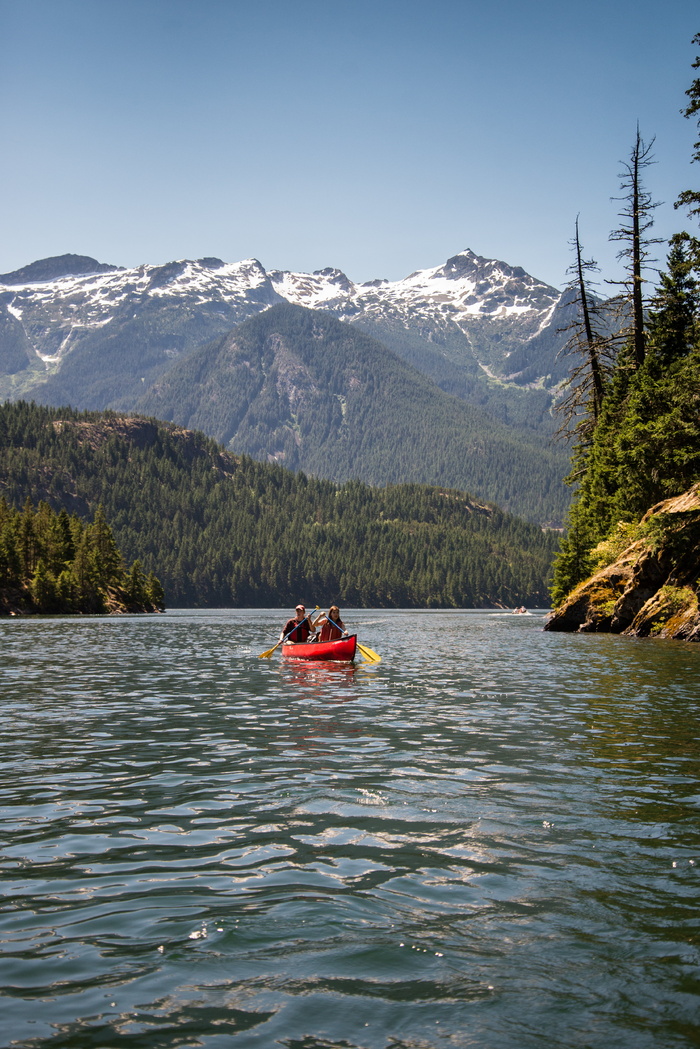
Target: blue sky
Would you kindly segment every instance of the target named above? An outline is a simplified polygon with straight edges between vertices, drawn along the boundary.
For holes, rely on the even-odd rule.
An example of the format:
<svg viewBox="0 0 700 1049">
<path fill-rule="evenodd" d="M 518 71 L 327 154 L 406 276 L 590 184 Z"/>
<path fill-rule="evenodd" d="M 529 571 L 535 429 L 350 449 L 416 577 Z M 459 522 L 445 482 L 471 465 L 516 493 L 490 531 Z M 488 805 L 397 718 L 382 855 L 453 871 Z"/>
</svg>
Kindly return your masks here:
<svg viewBox="0 0 700 1049">
<path fill-rule="evenodd" d="M 690 163 L 698 128 L 680 114 L 693 73 L 700 14 L 695 0 L 590 0 L 586 3 L 453 0 L 324 0 L 0 0 L 0 132 L 2 136 L 0 273 L 50 255 L 75 252 L 125 266 L 212 255 L 231 261 L 256 256 L 265 267 L 307 271 L 336 265 L 356 281 L 401 278 L 416 269 L 437 265 L 464 248 L 520 266 L 557 287 L 564 282 L 576 214 L 587 255 L 598 259 L 605 277 L 617 277 L 616 246 L 607 240 L 617 221 L 620 168 L 633 143 L 637 120 L 645 140 L 656 136 L 656 164 L 647 172 L 646 184 L 657 201 L 656 235 L 666 237 L 690 223 L 671 206 L 679 191 L 700 185 L 700 165 Z"/>
</svg>

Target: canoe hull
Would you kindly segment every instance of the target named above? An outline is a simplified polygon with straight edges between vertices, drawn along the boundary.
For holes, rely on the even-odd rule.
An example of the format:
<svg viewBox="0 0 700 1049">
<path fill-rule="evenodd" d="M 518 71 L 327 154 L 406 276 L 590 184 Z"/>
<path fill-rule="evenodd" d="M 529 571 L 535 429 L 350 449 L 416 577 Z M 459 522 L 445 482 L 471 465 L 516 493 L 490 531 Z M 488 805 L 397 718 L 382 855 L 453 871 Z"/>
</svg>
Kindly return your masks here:
<svg viewBox="0 0 700 1049">
<path fill-rule="evenodd" d="M 357 635 L 350 635 L 349 637 L 327 642 L 317 642 L 283 643 L 282 648 L 282 655 L 286 658 L 320 661 L 340 661 L 349 662 L 355 658 Z"/>
</svg>

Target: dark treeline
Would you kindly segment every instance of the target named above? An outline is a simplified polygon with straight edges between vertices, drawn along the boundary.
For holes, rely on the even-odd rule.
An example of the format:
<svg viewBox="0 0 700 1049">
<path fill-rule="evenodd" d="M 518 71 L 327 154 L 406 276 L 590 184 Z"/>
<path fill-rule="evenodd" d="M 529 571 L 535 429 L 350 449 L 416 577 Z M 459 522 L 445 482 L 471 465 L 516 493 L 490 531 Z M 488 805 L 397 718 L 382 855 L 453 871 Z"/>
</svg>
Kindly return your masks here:
<svg viewBox="0 0 700 1049">
<path fill-rule="evenodd" d="M 556 541 L 552 534 L 490 506 L 478 505 L 462 492 L 416 484 L 374 488 L 358 481 L 336 484 L 228 453 L 205 435 L 143 418 L 104 413 L 83 413 L 19 402 L 0 407 L 0 492 L 17 508 L 30 498 L 87 518 L 101 505 L 125 559 L 138 559 L 145 573 L 158 572 L 169 606 L 291 606 L 298 600 L 370 607 L 460 607 L 541 605 L 547 602 L 548 573 Z"/>
<path fill-rule="evenodd" d="M 159 581 L 152 573 L 146 576 L 137 560 L 128 571 L 100 506 L 96 509 L 92 523 L 85 523 L 75 514 L 69 515 L 64 508 L 57 512 L 42 500 L 36 509 L 29 499 L 21 510 L 11 506 L 3 496 L 0 500 L 0 614 L 24 613 L 102 613 L 118 611 L 140 612 L 162 610 L 164 606 L 164 594 Z"/>
<path fill-rule="evenodd" d="M 623 324 L 615 331 L 596 307 L 587 313 L 587 278 L 594 264 L 584 261 L 576 227 L 576 283 L 582 319 L 571 345 L 578 358 L 569 392 L 563 403 L 568 429 L 576 438 L 571 479 L 577 491 L 569 517 L 569 527 L 556 560 L 552 596 L 555 605 L 591 573 L 609 563 L 640 533 L 637 521 L 657 502 L 684 492 L 700 479 L 700 240 L 684 231 L 671 238 L 666 269 L 653 293 L 647 293 L 652 246 L 659 242 L 651 236 L 654 201 L 644 185 L 644 172 L 652 161 L 651 143 L 645 143 L 638 132 L 629 160 L 623 167 L 621 225 L 610 237 L 624 245 L 620 253 L 625 269 L 621 295 Z M 700 111 L 700 79 L 696 79 L 687 93 L 690 100 L 684 115 L 695 118 Z M 678 204 L 688 206 L 691 217 L 700 215 L 700 192 L 690 190 L 680 194 Z M 700 146 L 697 142 L 693 159 L 700 162 Z M 693 42 L 700 45 L 700 33 Z"/>
</svg>

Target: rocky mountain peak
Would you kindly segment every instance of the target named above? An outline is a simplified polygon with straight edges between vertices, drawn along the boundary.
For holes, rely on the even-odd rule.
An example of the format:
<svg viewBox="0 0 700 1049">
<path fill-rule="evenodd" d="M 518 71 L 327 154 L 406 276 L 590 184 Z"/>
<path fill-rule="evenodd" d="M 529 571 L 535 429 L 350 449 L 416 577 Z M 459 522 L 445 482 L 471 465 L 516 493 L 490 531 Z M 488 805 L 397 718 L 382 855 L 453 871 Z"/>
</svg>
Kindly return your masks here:
<svg viewBox="0 0 700 1049">
<path fill-rule="evenodd" d="M 90 275 L 118 271 L 123 268 L 112 265 L 100 263 L 92 257 L 72 254 L 63 255 L 39 260 L 17 270 L 4 274 L 0 274 L 0 284 L 7 285 L 17 285 L 50 281 L 62 278 L 60 277 Z"/>
<path fill-rule="evenodd" d="M 324 278 L 329 282 L 339 287 L 343 290 L 349 292 L 353 291 L 355 286 L 349 279 L 344 272 L 339 269 L 331 267 L 327 267 L 320 270 L 314 271 L 314 276 L 319 276 Z"/>
<path fill-rule="evenodd" d="M 102 360 L 103 347 L 109 345 L 109 366 L 121 374 L 133 352 L 136 356 L 125 386 L 107 400 L 96 392 L 88 363 L 85 375 L 70 382 L 91 387 L 90 408 L 125 403 L 135 383 L 140 386 L 182 354 L 228 332 L 248 318 L 281 302 L 329 313 L 372 334 L 451 392 L 471 389 L 474 364 L 488 383 L 496 379 L 524 386 L 539 383 L 552 387 L 558 379 L 556 356 L 563 339 L 556 333 L 558 292 L 520 269 L 464 249 L 439 266 L 419 270 L 400 280 L 372 280 L 356 285 L 340 268 L 328 266 L 309 273 L 266 269 L 256 257 L 228 263 L 214 256 L 120 269 L 86 256 L 66 255 L 39 261 L 0 279 L 0 397 L 30 391 L 33 397 L 46 382 L 61 389 L 62 403 L 84 398 L 57 373 L 70 373 L 69 361 L 81 346 L 80 360 Z M 95 366 L 102 377 L 97 385 L 108 385 L 102 364 Z"/>
</svg>

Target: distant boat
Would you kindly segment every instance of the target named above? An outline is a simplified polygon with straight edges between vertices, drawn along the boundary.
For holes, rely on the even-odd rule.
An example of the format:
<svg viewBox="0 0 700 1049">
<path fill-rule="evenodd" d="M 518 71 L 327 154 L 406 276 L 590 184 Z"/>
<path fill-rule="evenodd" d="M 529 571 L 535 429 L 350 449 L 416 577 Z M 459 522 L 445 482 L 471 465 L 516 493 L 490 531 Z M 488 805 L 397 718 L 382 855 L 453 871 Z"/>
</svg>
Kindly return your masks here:
<svg viewBox="0 0 700 1049">
<path fill-rule="evenodd" d="M 354 634 L 349 636 L 326 642 L 303 642 L 293 643 L 287 642 L 282 645 L 282 657 L 307 660 L 322 661 L 343 661 L 348 662 L 353 660 L 355 656 L 358 635 Z"/>
</svg>

